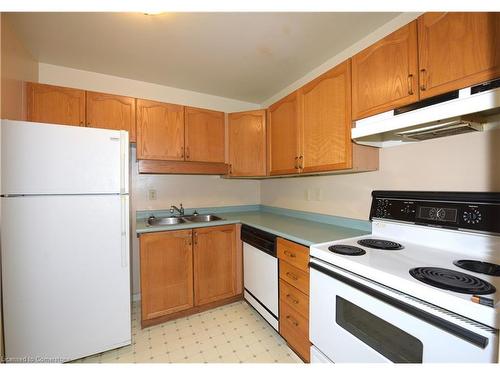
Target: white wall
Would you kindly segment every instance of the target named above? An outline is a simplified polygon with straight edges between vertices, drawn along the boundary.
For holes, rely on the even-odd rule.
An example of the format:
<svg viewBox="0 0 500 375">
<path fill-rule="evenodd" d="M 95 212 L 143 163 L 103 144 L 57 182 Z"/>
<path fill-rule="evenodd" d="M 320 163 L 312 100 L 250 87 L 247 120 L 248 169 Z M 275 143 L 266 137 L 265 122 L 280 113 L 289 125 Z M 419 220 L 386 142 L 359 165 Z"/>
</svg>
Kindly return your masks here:
<svg viewBox="0 0 500 375">
<path fill-rule="evenodd" d="M 245 102 L 228 98 L 211 95 L 140 81 L 109 75 L 97 73 L 48 64 L 39 63 L 39 82 L 43 83 L 76 88 L 92 91 L 96 91 L 164 102 L 198 107 L 228 112 L 234 112 L 261 108 L 258 104 Z"/>
<path fill-rule="evenodd" d="M 380 171 L 355 174 L 264 180 L 261 185 L 261 204 L 361 219 L 368 219 L 371 197 L 371 191 L 376 189 L 399 190 L 464 191 L 500 191 L 500 129 L 482 133 L 472 133 L 425 141 L 419 143 L 380 149 Z M 307 189 L 312 189 L 312 196 L 316 197 L 319 189 L 322 201 L 307 201 Z"/>
<path fill-rule="evenodd" d="M 139 175 L 135 155 L 136 148 L 131 147 L 131 186 L 131 198 L 132 268 L 132 285 L 134 298 L 138 298 L 140 291 L 139 246 L 138 240 L 135 234 L 135 214 L 137 210 L 152 210 L 169 209 L 172 204 L 178 207 L 181 202 L 185 208 L 260 204 L 260 182 L 255 180 L 233 180 L 223 179 L 217 176 L 175 175 Z M 148 200 L 148 189 L 155 189 L 157 193 L 157 200 L 152 201 Z"/>
</svg>

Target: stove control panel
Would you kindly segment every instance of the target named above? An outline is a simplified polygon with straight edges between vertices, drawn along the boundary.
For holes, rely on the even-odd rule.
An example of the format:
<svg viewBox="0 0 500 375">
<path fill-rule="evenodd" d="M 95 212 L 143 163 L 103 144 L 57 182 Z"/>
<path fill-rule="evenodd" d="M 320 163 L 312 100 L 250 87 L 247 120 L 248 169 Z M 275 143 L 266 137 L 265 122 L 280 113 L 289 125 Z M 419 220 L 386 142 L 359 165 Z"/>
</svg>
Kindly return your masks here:
<svg viewBox="0 0 500 375">
<path fill-rule="evenodd" d="M 402 195 L 401 197 L 393 196 L 378 196 L 374 193 L 370 215 L 370 219 L 374 218 L 392 220 L 424 225 L 455 229 L 471 230 L 485 232 L 491 232 L 500 234 L 500 202 L 489 202 L 457 201 L 456 197 L 452 197 L 448 200 L 444 199 L 426 199 L 425 193 L 421 200 L 416 196 L 411 199 L 407 199 Z M 467 193 L 472 196 L 476 193 Z"/>
</svg>

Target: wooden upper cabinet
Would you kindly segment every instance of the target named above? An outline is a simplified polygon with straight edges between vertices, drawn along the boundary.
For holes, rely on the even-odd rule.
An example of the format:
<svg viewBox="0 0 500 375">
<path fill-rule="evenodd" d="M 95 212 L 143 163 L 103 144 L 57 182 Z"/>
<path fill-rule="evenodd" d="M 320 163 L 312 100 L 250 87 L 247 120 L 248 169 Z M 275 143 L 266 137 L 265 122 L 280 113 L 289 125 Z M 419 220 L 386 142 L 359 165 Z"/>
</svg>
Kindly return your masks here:
<svg viewBox="0 0 500 375">
<path fill-rule="evenodd" d="M 125 130 L 129 132 L 129 138 L 130 142 L 136 142 L 136 107 L 135 98 L 95 92 L 87 92 L 86 97 L 86 124 L 88 127 L 101 128 L 116 130 Z"/>
<path fill-rule="evenodd" d="M 146 100 L 141 99 L 137 99 L 137 159 L 154 160 L 184 160 L 184 107 L 180 105 L 169 104 Z"/>
<path fill-rule="evenodd" d="M 298 159 L 299 155 L 298 144 L 299 131 L 298 122 L 298 112 L 299 108 L 298 101 L 298 91 L 295 92 L 282 99 L 268 108 L 268 153 L 269 173 L 273 175 L 290 174 L 299 172 L 298 165 Z"/>
<path fill-rule="evenodd" d="M 266 176 L 266 110 L 257 110 L 228 114 L 228 137 L 229 161 L 230 167 L 229 174 L 232 176 Z"/>
<path fill-rule="evenodd" d="M 352 57 L 352 116 L 355 120 L 386 111 L 415 102 L 419 99 L 418 91 L 417 22 L 413 21 Z"/>
<path fill-rule="evenodd" d="M 301 121 L 301 154 L 299 160 L 301 171 L 305 173 L 350 168 L 352 163 L 351 128 L 351 82 L 350 61 L 346 61 L 317 78 L 300 89 Z"/>
<path fill-rule="evenodd" d="M 225 114 L 221 112 L 209 110 L 190 107 L 185 107 L 185 161 L 216 162 L 224 163 L 225 159 Z"/>
<path fill-rule="evenodd" d="M 455 13 L 424 13 L 418 20 L 420 84 L 420 94 L 421 98 L 431 97 L 436 95 L 500 77 L 500 13 L 457 12 Z"/>
<path fill-rule="evenodd" d="M 140 236 L 141 299 L 142 313 L 142 320 L 148 320 L 193 307 L 193 267 L 192 230 L 178 230 L 144 234 Z"/>
<path fill-rule="evenodd" d="M 27 94 L 27 113 L 28 121 L 57 124 L 80 126 L 85 126 L 85 91 L 81 90 L 63 87 L 28 82 L 26 86 Z"/>
<path fill-rule="evenodd" d="M 194 297 L 196 306 L 235 296 L 237 292 L 236 235 L 235 225 L 226 225 L 220 226 L 193 229 L 194 249 Z"/>
</svg>

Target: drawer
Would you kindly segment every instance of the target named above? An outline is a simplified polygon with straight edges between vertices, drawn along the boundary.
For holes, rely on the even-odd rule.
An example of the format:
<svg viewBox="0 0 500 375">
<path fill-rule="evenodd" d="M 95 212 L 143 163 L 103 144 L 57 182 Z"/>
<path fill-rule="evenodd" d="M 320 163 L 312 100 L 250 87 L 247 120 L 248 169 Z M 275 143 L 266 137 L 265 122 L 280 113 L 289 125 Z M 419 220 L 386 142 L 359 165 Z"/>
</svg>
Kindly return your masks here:
<svg viewBox="0 0 500 375">
<path fill-rule="evenodd" d="M 308 296 L 297 289 L 298 288 L 293 287 L 286 282 L 280 279 L 280 300 L 285 303 L 292 307 L 305 318 L 308 319 L 309 315 L 309 296 Z"/>
<path fill-rule="evenodd" d="M 280 278 L 307 295 L 309 295 L 309 274 L 295 267 L 290 265 L 286 262 L 280 260 L 279 267 L 280 268 L 279 272 Z"/>
<path fill-rule="evenodd" d="M 298 268 L 308 272 L 309 268 L 308 264 L 309 262 L 309 248 L 281 238 L 277 238 L 277 250 L 278 258 L 283 260 L 289 263 Z"/>
<path fill-rule="evenodd" d="M 310 348 L 308 320 L 288 305 L 282 301 L 280 304 L 280 334 L 301 358 L 308 362 L 310 358 Z"/>
</svg>

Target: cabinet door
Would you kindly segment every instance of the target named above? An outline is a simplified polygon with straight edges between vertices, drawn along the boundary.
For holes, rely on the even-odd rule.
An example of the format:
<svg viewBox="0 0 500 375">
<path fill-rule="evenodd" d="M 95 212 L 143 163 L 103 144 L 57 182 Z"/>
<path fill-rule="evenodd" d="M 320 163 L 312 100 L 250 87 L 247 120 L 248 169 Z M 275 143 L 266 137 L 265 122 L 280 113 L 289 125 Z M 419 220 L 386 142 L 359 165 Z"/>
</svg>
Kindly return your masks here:
<svg viewBox="0 0 500 375">
<path fill-rule="evenodd" d="M 236 293 L 236 238 L 234 225 L 227 225 L 223 226 L 211 227 L 196 229 L 193 230 L 194 246 L 194 296 L 196 306 L 205 304 L 234 296 Z"/>
<path fill-rule="evenodd" d="M 298 165 L 298 106 L 298 92 L 296 91 L 269 107 L 268 114 L 268 146 L 269 170 L 271 175 L 290 174 L 299 172 Z"/>
<path fill-rule="evenodd" d="M 350 61 L 346 61 L 311 82 L 300 89 L 301 119 L 301 148 L 302 152 L 299 161 L 302 172 L 316 172 L 350 168 L 352 164 L 351 125 L 351 102 Z"/>
<path fill-rule="evenodd" d="M 266 110 L 258 110 L 256 111 L 249 111 L 229 114 L 228 119 L 229 151 L 230 175 L 235 176 L 266 176 Z"/>
<path fill-rule="evenodd" d="M 144 234 L 140 236 L 140 256 L 141 290 L 142 320 L 151 319 L 193 307 L 192 230 L 179 230 Z"/>
<path fill-rule="evenodd" d="M 184 160 L 184 107 L 179 105 L 163 103 L 140 99 L 137 99 L 137 159 L 156 160 Z"/>
<path fill-rule="evenodd" d="M 125 130 L 129 132 L 129 139 L 132 143 L 136 141 L 136 107 L 135 98 L 95 92 L 87 92 L 86 97 L 86 124 L 88 127 L 101 128 L 116 130 Z"/>
<path fill-rule="evenodd" d="M 85 126 L 85 91 L 81 90 L 29 82 L 26 86 L 27 92 L 27 109 L 28 121 L 57 124 L 80 126 Z"/>
<path fill-rule="evenodd" d="M 215 162 L 225 163 L 225 114 L 221 112 L 189 107 L 185 107 L 185 142 L 186 146 L 185 161 Z"/>
<path fill-rule="evenodd" d="M 417 45 L 417 22 L 413 21 L 352 57 L 352 115 L 355 120 L 412 103 L 418 100 L 417 76 L 418 72 Z"/>
<path fill-rule="evenodd" d="M 426 13 L 418 19 L 420 83 L 420 96 L 424 98 L 436 95 L 500 77 L 500 13 L 460 12 L 452 13 Z"/>
</svg>

